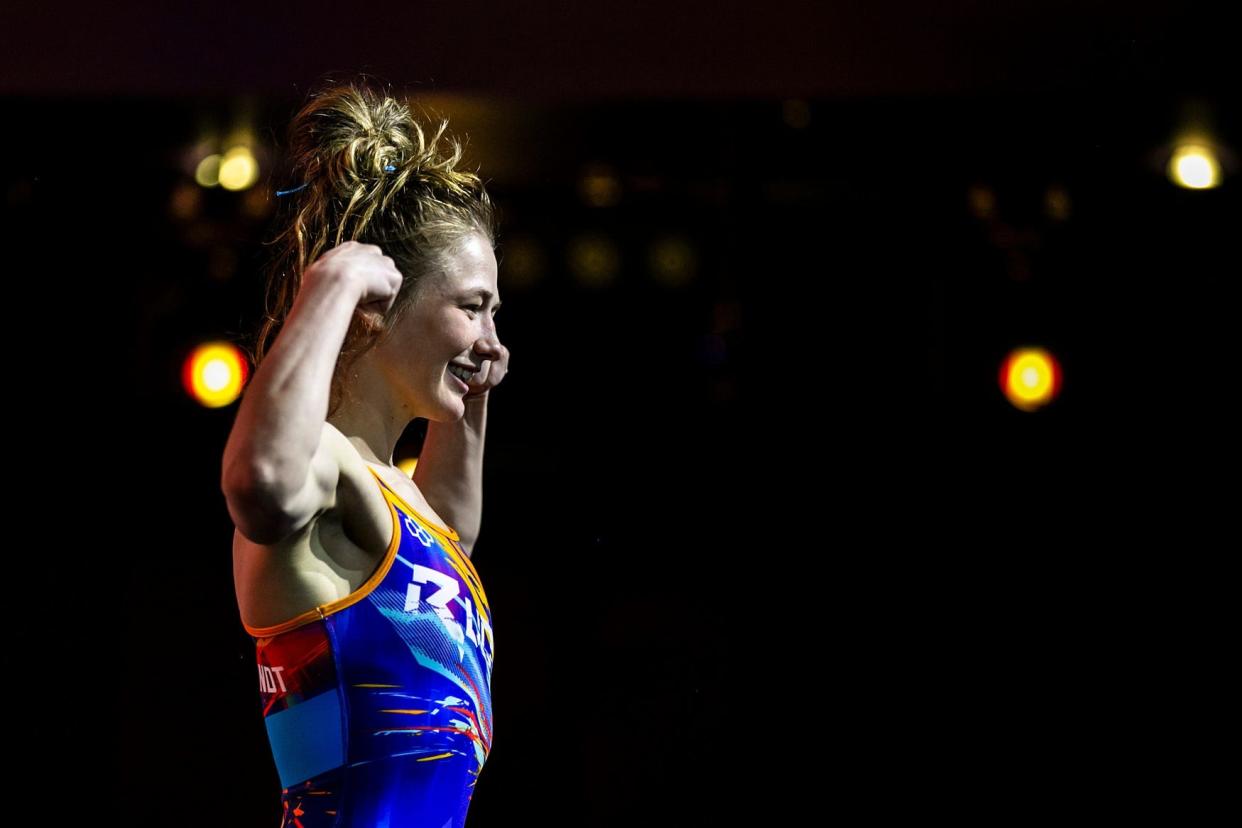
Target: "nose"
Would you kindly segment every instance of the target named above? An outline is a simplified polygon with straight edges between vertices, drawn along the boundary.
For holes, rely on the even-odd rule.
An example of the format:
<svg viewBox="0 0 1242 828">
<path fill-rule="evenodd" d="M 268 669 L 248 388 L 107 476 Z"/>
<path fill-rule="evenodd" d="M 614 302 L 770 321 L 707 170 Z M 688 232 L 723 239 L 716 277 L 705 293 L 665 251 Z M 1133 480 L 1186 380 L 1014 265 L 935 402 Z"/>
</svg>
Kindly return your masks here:
<svg viewBox="0 0 1242 828">
<path fill-rule="evenodd" d="M 474 343 L 474 352 L 485 359 L 497 360 L 500 356 L 501 345 L 493 322 L 486 326 L 484 334 Z"/>
</svg>

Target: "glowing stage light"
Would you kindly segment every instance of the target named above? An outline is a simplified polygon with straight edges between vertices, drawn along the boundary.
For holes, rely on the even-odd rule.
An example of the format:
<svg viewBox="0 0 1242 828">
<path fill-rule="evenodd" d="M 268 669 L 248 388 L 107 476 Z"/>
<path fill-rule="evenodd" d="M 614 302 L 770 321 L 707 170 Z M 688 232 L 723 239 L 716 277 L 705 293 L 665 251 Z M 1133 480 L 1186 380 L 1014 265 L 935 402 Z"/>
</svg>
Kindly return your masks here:
<svg viewBox="0 0 1242 828">
<path fill-rule="evenodd" d="M 1059 364 L 1053 355 L 1044 349 L 1036 347 L 1016 348 L 1002 362 L 998 378 L 1001 389 L 1011 404 L 1023 411 L 1034 411 L 1053 401 L 1059 393 L 1062 382 L 1062 372 Z"/>
<path fill-rule="evenodd" d="M 249 188 L 257 181 L 259 173 L 257 161 L 249 148 L 245 146 L 236 146 L 225 153 L 219 167 L 219 184 L 225 189 L 232 191 L 239 191 Z"/>
<path fill-rule="evenodd" d="M 969 210 L 974 217 L 982 220 L 987 219 L 995 215 L 997 209 L 995 192 L 991 188 L 984 185 L 973 185 L 968 190 L 967 195 Z"/>
<path fill-rule="evenodd" d="M 579 182 L 579 192 L 584 202 L 590 206 L 597 207 L 611 207 L 619 203 L 622 192 L 621 182 L 615 170 L 609 165 L 602 163 L 589 164 Z"/>
<path fill-rule="evenodd" d="M 670 235 L 653 243 L 648 250 L 648 265 L 654 279 L 668 287 L 681 287 L 691 282 L 695 274 L 697 259 L 693 246 L 684 238 Z"/>
<path fill-rule="evenodd" d="M 190 396 L 206 407 L 215 408 L 229 405 L 241 395 L 249 375 L 249 365 L 244 355 L 236 346 L 226 342 L 209 342 L 196 347 L 183 363 L 182 374 L 183 387 Z"/>
<path fill-rule="evenodd" d="M 1071 201 L 1068 191 L 1062 186 L 1054 184 L 1047 189 L 1044 196 L 1044 209 L 1047 216 L 1056 221 L 1067 221 L 1071 215 Z"/>
<path fill-rule="evenodd" d="M 219 154 L 210 154 L 201 159 L 195 169 L 195 179 L 201 187 L 214 187 L 220 184 L 220 170 L 222 158 Z"/>
<path fill-rule="evenodd" d="M 1186 144 L 1177 148 L 1169 161 L 1168 174 L 1171 180 L 1179 186 L 1190 189 L 1207 189 L 1219 186 L 1221 176 L 1219 163 L 1213 150 L 1208 145 Z"/>
<path fill-rule="evenodd" d="M 499 276 L 502 287 L 518 290 L 534 287 L 537 283 L 547 278 L 548 263 L 543 245 L 533 236 L 517 233 L 509 237 Z"/>
<path fill-rule="evenodd" d="M 593 287 L 605 287 L 615 282 L 619 275 L 621 265 L 620 252 L 611 238 L 599 233 L 585 233 L 571 241 L 567 254 L 569 269 L 573 278 L 581 284 Z"/>
</svg>

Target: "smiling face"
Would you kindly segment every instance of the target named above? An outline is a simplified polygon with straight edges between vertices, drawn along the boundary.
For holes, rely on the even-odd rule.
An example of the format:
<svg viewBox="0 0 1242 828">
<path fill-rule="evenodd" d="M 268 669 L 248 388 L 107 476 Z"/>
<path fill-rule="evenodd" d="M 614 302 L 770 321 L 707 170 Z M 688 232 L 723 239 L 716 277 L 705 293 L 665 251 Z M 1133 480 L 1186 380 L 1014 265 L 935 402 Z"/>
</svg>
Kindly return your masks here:
<svg viewBox="0 0 1242 828">
<path fill-rule="evenodd" d="M 444 269 L 427 275 L 412 303 L 383 342 L 376 346 L 376 364 L 411 415 L 439 422 L 456 421 L 465 413 L 466 384 L 449 372 L 450 364 L 479 368 L 472 381 L 476 382 L 484 378 L 491 362 L 499 357 L 499 344 L 495 324 L 495 313 L 500 304 L 497 261 L 487 239 L 473 232 L 444 257 Z"/>
</svg>

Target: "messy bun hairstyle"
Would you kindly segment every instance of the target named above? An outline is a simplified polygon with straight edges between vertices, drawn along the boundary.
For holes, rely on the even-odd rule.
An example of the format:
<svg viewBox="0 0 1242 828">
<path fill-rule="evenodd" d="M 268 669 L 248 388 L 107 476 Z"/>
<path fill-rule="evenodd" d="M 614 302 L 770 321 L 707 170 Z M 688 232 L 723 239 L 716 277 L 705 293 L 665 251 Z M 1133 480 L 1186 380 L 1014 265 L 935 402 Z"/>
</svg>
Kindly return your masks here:
<svg viewBox="0 0 1242 828">
<path fill-rule="evenodd" d="M 405 277 L 397 295 L 380 322 L 370 322 L 365 315 L 355 312 L 338 358 L 330 390 L 329 417 L 338 409 L 342 396 L 341 378 L 352 363 L 391 330 L 415 298 L 427 275 L 443 268 L 446 256 L 472 233 L 480 233 L 495 250 L 495 209 L 479 175 L 457 169 L 463 151 L 458 139 L 444 134 L 449 122 L 442 117 L 433 135 L 412 115 L 408 106 L 363 76 L 345 83 L 327 81 L 312 91 L 288 127 L 289 180 L 305 186 L 281 196 L 272 253 L 265 268 L 267 284 L 266 312 L 256 337 L 253 358 L 257 369 L 291 309 L 306 270 L 324 252 L 349 240 L 378 245 Z"/>
</svg>

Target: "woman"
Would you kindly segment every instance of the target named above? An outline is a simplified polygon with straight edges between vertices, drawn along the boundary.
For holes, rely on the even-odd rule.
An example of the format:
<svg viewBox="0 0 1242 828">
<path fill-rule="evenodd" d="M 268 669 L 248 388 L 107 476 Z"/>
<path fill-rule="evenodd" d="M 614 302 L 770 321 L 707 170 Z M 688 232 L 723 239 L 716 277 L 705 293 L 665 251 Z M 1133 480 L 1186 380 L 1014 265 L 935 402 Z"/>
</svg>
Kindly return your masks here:
<svg viewBox="0 0 1242 828">
<path fill-rule="evenodd" d="M 492 203 L 478 175 L 456 170 L 462 146 L 450 137 L 451 154 L 437 151 L 447 122 L 429 140 L 406 106 L 363 82 L 328 86 L 313 95 L 289 126 L 292 169 L 303 185 L 278 194 L 289 201 L 269 279 L 269 315 L 257 338 L 255 376 L 246 390 L 224 452 L 221 483 L 234 524 L 234 578 L 242 623 L 255 640 L 263 714 L 282 788 L 283 826 L 461 826 L 492 739 L 490 680 L 494 649 L 489 603 L 469 557 L 480 528 L 482 463 L 488 394 L 506 375 L 509 353 L 496 337 L 495 314 L 499 306 Z M 393 465 L 393 449 L 409 422 L 426 417 L 429 429 L 412 479 Z"/>
</svg>

